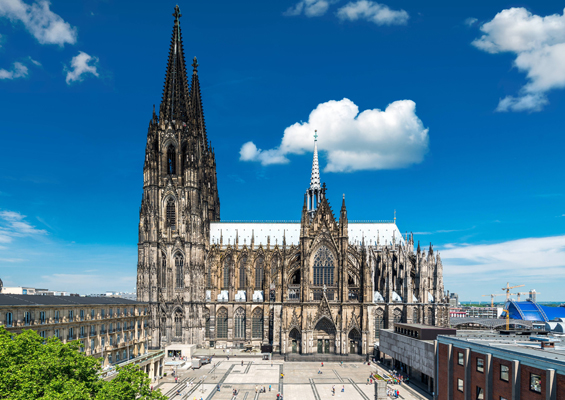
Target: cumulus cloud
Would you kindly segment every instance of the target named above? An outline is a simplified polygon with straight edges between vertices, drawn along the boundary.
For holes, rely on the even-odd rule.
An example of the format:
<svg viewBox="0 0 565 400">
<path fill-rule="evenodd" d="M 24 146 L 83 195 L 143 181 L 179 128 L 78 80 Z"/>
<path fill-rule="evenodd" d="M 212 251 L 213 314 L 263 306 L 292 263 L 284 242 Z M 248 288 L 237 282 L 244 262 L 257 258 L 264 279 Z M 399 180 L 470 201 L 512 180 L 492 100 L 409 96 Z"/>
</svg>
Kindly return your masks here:
<svg viewBox="0 0 565 400">
<path fill-rule="evenodd" d="M 98 58 L 89 55 L 81 51 L 80 51 L 78 55 L 72 58 L 71 63 L 71 68 L 64 67 L 67 73 L 66 78 L 66 84 L 71 84 L 72 82 L 81 81 L 83 80 L 85 74 L 92 74 L 97 77 L 99 76 L 96 65 L 90 65 L 89 63 L 95 64 L 98 62 Z"/>
<path fill-rule="evenodd" d="M 27 237 L 29 236 L 44 235 L 48 233 L 44 230 L 35 228 L 35 227 L 25 220 L 26 216 L 19 213 L 19 212 L 5 210 L 0 212 L 0 243 L 11 243 L 15 237 Z"/>
<path fill-rule="evenodd" d="M 302 13 L 308 17 L 314 17 L 324 15 L 327 11 L 330 5 L 331 4 L 336 2 L 338 0 L 302 0 L 297 3 L 286 10 L 282 15 L 289 16 L 294 16 L 301 15 Z"/>
<path fill-rule="evenodd" d="M 28 75 L 28 68 L 23 64 L 19 62 L 14 62 L 12 70 L 0 69 L 0 80 L 6 79 L 11 80 L 18 78 L 25 77 Z"/>
<path fill-rule="evenodd" d="M 507 52 L 515 54 L 514 66 L 519 70 L 526 73 L 528 81 L 521 89 L 517 96 L 508 96 L 500 100 L 497 111 L 540 111 L 548 102 L 545 94 L 551 90 L 565 87 L 565 22 L 565 9 L 563 15 L 554 14 L 544 17 L 532 14 L 524 8 L 510 8 L 500 12 L 490 21 L 481 26 L 482 36 L 471 43 L 476 47 L 491 54 Z"/>
<path fill-rule="evenodd" d="M 247 142 L 240 148 L 240 161 L 257 161 L 264 165 L 288 163 L 288 154 L 302 154 L 313 150 L 313 134 L 316 129 L 320 137 L 318 141 L 319 150 L 327 152 L 327 164 L 324 171 L 331 172 L 349 172 L 359 170 L 369 170 L 402 168 L 422 161 L 428 150 L 428 131 L 415 113 L 416 104 L 410 100 L 400 100 L 389 104 L 385 110 L 371 109 L 360 112 L 358 107 L 350 99 L 345 98 L 339 101 L 332 100 L 318 105 L 311 113 L 307 122 L 298 122 L 285 129 L 281 143 L 277 148 L 266 150 L 259 149 L 253 142 Z"/>
<path fill-rule="evenodd" d="M 338 10 L 337 13 L 338 18 L 343 21 L 347 20 L 348 21 L 365 20 L 380 25 L 403 25 L 407 23 L 409 16 L 407 12 L 403 10 L 392 10 L 386 5 L 372 1 L 366 0 L 360 0 L 356 2 L 351 2 Z"/>
<path fill-rule="evenodd" d="M 73 44 L 77 42 L 77 30 L 59 16 L 50 10 L 50 2 L 45 0 L 36 2 L 30 5 L 25 3 L 21 0 L 0 0 L 0 17 L 5 17 L 14 22 L 22 22 L 27 30 L 42 44 L 57 44 L 62 47 L 65 43 Z"/>
<path fill-rule="evenodd" d="M 508 277 L 542 281 L 546 281 L 549 275 L 554 279 L 565 278 L 565 235 L 559 236 L 536 238 L 528 238 L 493 244 L 482 244 L 476 245 L 460 244 L 448 245 L 441 253 L 445 274 L 460 278 L 465 275 L 472 275 L 476 280 L 482 277 L 490 281 L 499 277 L 504 282 Z"/>
</svg>

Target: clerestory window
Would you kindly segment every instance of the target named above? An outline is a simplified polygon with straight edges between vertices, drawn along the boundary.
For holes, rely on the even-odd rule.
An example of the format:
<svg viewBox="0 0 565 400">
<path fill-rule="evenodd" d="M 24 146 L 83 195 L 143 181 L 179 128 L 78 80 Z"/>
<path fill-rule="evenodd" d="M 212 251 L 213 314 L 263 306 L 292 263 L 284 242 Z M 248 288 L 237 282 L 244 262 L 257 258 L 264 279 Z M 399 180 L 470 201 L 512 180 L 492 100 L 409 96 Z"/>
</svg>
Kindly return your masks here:
<svg viewBox="0 0 565 400">
<path fill-rule="evenodd" d="M 256 262 L 255 273 L 255 289 L 259 290 L 262 289 L 263 285 L 264 275 L 264 260 L 261 256 Z"/>
</svg>

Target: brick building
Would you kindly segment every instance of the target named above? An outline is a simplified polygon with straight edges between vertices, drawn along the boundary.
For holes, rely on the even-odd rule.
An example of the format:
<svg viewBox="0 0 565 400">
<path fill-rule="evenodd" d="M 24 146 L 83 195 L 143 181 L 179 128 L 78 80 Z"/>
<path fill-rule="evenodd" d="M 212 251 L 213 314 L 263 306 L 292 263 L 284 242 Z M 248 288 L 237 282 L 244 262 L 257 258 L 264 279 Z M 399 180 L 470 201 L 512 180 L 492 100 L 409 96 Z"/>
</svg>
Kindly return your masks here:
<svg viewBox="0 0 565 400">
<path fill-rule="evenodd" d="M 565 342 L 559 337 L 546 334 L 542 336 L 527 331 L 508 334 L 480 331 L 458 331 L 456 336 L 438 336 L 437 367 L 436 400 L 473 400 L 477 399 L 514 400 L 550 400 L 565 399 Z"/>
</svg>

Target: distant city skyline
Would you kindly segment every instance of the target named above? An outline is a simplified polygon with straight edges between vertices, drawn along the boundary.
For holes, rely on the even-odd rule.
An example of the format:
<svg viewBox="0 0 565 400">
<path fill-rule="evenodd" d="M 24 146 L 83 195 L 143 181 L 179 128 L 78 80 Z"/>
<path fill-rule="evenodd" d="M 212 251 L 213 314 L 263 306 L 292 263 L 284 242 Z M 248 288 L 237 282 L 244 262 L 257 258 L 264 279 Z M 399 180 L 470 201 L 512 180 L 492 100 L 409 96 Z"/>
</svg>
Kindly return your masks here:
<svg viewBox="0 0 565 400">
<path fill-rule="evenodd" d="M 336 212 L 345 193 L 349 219 L 393 220 L 395 211 L 400 232 L 411 232 L 426 250 L 431 242 L 443 261 L 445 289 L 459 294 L 460 301 L 491 301 L 484 294 L 499 293 L 506 282 L 538 290 L 538 301 L 565 301 L 561 291 L 565 278 L 565 197 L 562 150 L 565 146 L 562 117 L 565 110 L 565 67 L 557 61 L 564 57 L 565 19 L 562 5 L 532 3 L 512 9 L 512 3 L 482 0 L 468 5 L 436 2 L 313 1 L 180 3 L 187 66 L 197 55 L 208 136 L 216 153 L 222 220 L 299 219 L 305 190 L 309 185 L 314 133 L 317 129 L 322 183 L 326 181 L 328 199 Z M 5 286 L 46 287 L 80 294 L 134 291 L 136 279 L 138 229 L 145 141 L 153 104 L 160 104 L 174 3 L 66 3 L 54 1 L 44 7 L 28 0 L 0 1 L 0 102 L 4 116 L 0 133 L 4 151 L 0 160 L 0 276 Z"/>
</svg>

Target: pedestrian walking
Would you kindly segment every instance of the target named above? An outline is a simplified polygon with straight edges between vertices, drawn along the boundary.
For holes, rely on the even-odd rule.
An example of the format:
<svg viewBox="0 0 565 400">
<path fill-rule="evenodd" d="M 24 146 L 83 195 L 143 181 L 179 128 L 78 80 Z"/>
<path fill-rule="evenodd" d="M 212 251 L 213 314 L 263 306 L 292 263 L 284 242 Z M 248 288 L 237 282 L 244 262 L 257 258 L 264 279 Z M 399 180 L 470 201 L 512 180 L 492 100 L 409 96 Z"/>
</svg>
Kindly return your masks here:
<svg viewBox="0 0 565 400">
<path fill-rule="evenodd" d="M 271 392 L 271 385 L 269 385 L 269 392 Z"/>
<path fill-rule="evenodd" d="M 343 384 L 341 392 L 344 392 L 344 386 Z"/>
</svg>

